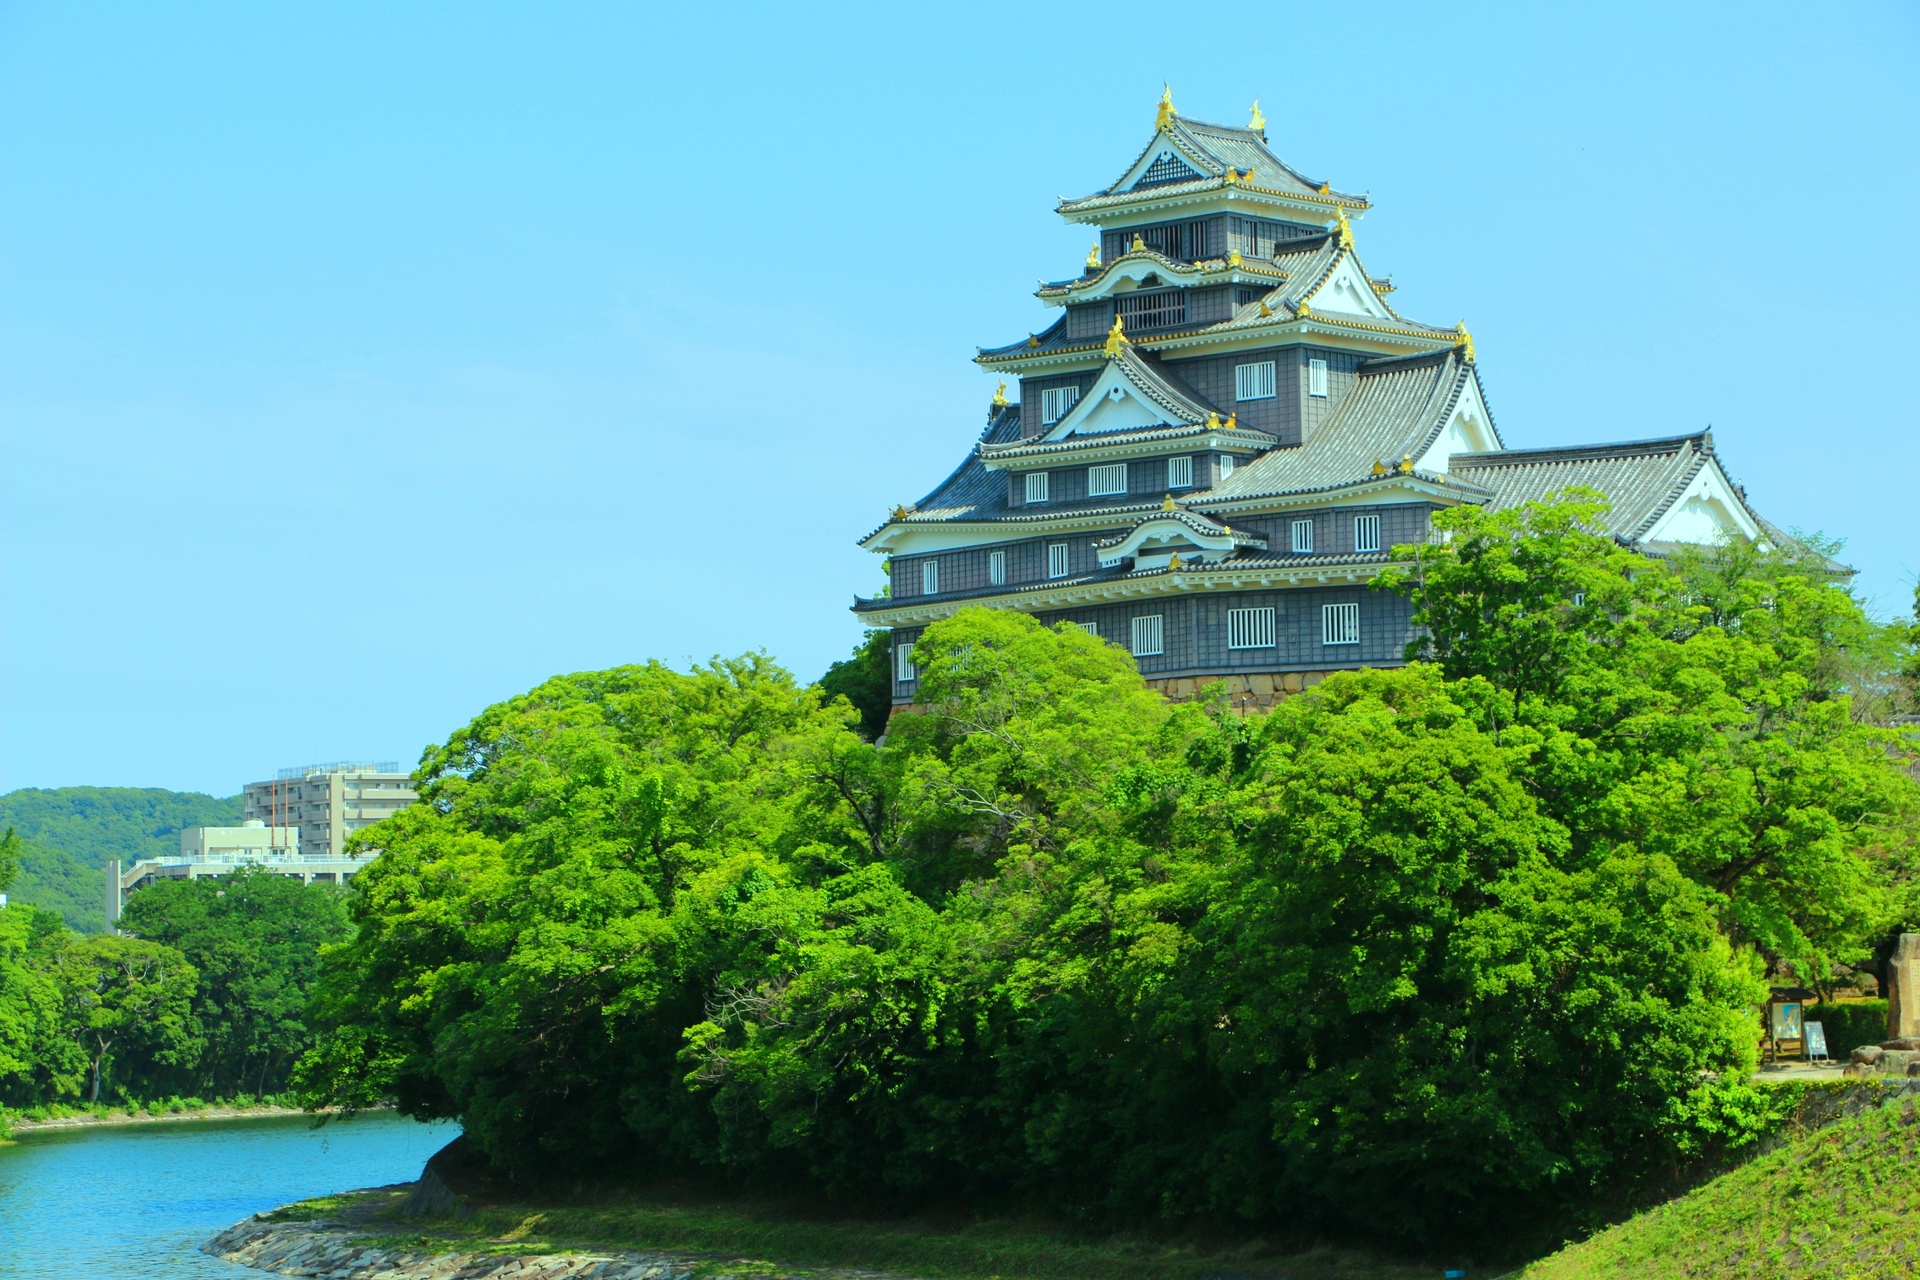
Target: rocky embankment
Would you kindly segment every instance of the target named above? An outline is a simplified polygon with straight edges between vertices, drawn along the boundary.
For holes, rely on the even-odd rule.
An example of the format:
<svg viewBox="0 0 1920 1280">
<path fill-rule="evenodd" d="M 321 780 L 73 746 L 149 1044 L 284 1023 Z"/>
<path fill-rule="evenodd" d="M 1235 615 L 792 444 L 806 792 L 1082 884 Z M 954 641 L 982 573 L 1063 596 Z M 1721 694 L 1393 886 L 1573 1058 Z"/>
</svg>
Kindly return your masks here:
<svg viewBox="0 0 1920 1280">
<path fill-rule="evenodd" d="M 1851 1051 L 1850 1060 L 1843 1074 L 1848 1078 L 1893 1077 L 1920 1077 L 1920 1037 L 1901 1037 L 1876 1045 L 1861 1046 Z"/>
<path fill-rule="evenodd" d="M 334 1221 L 279 1222 L 255 1217 L 226 1230 L 203 1246 L 202 1251 L 236 1264 L 281 1275 L 348 1280 L 475 1280 L 482 1277 L 512 1277 L 516 1280 L 556 1280 L 562 1276 L 582 1280 L 689 1280 L 699 1270 L 703 1280 L 720 1280 L 725 1267 L 695 1256 L 652 1253 L 572 1253 L 526 1256 L 507 1253 L 459 1251 L 437 1252 L 422 1248 L 391 1247 L 365 1239 L 365 1228 Z M 756 1269 L 752 1280 L 779 1280 Z"/>
</svg>

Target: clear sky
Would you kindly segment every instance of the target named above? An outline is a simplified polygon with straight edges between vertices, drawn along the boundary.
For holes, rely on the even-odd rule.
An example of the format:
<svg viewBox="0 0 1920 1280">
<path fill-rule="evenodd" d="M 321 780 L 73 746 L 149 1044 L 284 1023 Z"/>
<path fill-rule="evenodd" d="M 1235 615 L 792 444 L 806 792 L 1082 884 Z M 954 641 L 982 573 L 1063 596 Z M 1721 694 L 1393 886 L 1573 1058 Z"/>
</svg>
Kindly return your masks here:
<svg viewBox="0 0 1920 1280">
<path fill-rule="evenodd" d="M 1920 559 L 1915 382 L 1920 220 L 1920 13 L 1913 4 L 1265 5 L 182 4 L 0 3 L 0 431 L 4 431 L 4 673 L 0 786 L 154 785 L 229 793 L 283 765 L 342 758 L 413 759 L 483 707 L 559 672 L 765 649 L 810 680 L 859 638 L 846 605 L 879 585 L 878 561 L 854 542 L 940 480 L 972 445 L 994 384 L 969 357 L 1048 323 L 1033 285 L 1077 271 L 1090 239 L 1051 206 L 1110 183 L 1146 142 L 1163 79 L 1184 115 L 1241 124 L 1258 96 L 1274 148 L 1298 168 L 1374 199 L 1357 244 L 1405 315 L 1472 328 L 1498 426 L 1511 447 L 1713 431 L 1724 460 L 1771 520 L 1839 536 L 1883 612 L 1903 612 Z"/>
</svg>

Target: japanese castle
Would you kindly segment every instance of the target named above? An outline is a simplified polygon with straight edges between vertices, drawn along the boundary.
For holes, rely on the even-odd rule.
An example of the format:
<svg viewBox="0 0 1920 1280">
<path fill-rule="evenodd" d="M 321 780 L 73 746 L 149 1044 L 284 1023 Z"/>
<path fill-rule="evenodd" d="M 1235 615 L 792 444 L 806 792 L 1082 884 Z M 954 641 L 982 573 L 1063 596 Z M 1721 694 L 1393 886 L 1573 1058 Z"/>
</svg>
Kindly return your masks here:
<svg viewBox="0 0 1920 1280">
<path fill-rule="evenodd" d="M 1414 630 L 1407 599 L 1367 588 L 1395 545 L 1426 540 L 1431 513 L 1456 503 L 1511 505 L 1582 484 L 1610 497 L 1609 532 L 1623 544 L 1657 554 L 1663 544 L 1777 536 L 1722 469 L 1709 433 L 1581 447 L 1506 450 L 1489 410 L 1469 332 L 1403 318 L 1389 301 L 1394 286 L 1362 264 L 1353 227 L 1370 202 L 1297 172 L 1269 150 L 1258 103 L 1243 129 L 1183 119 L 1166 93 L 1149 143 L 1109 188 L 1057 206 L 1064 219 L 1097 227 L 1098 238 L 1079 276 L 1041 286 L 1037 297 L 1061 313 L 1050 326 L 1009 345 L 979 350 L 978 364 L 1018 380 L 1018 400 L 996 393 L 985 429 L 959 467 L 919 503 L 899 508 L 860 544 L 890 558 L 888 594 L 855 602 L 856 614 L 893 634 L 896 705 L 915 701 L 912 645 L 926 625 L 973 604 L 1024 610 L 1049 623 L 1069 621 L 1131 651 L 1148 680 L 1175 698 L 1223 678 L 1236 704 L 1266 705 L 1341 668 L 1399 665 Z"/>
</svg>

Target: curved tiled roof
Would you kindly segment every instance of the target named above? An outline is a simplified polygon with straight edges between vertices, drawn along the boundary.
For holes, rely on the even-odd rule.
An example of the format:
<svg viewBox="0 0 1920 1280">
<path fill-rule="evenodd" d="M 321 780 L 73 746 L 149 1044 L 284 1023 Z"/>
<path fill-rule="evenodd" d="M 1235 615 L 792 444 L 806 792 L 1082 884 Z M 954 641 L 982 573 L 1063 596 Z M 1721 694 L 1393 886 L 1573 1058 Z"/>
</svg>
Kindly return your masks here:
<svg viewBox="0 0 1920 1280">
<path fill-rule="evenodd" d="M 1219 182 L 1230 168 L 1240 175 L 1252 174 L 1246 185 L 1284 195 L 1301 196 L 1356 207 L 1367 207 L 1366 197 L 1332 191 L 1327 183 L 1311 181 L 1270 151 L 1263 132 L 1183 118 L 1173 114 L 1111 186 L 1086 197 L 1061 202 L 1062 211 L 1138 193 L 1160 195 Z M 1121 191 L 1115 189 L 1164 136 L 1200 174 L 1194 181 Z"/>
<path fill-rule="evenodd" d="M 1097 551 L 1122 544 L 1142 525 L 1158 520 L 1171 520 L 1202 536 L 1229 539 L 1237 546 L 1267 549 L 1266 539 L 1234 529 L 1205 515 L 1176 506 L 1163 508 L 1142 515 L 1120 534 L 1094 542 L 1092 547 Z"/>
<path fill-rule="evenodd" d="M 1279 440 L 1268 433 L 1237 427 L 1229 430 L 1223 425 L 1212 429 L 1203 423 L 1068 436 L 1063 440 L 1028 444 L 1018 441 L 1004 445 L 977 445 L 975 451 L 984 457 L 1000 458 L 1047 457 L 1090 448 L 1177 440 L 1198 435 L 1216 436 L 1230 446 L 1256 451 L 1274 447 Z"/>
<path fill-rule="evenodd" d="M 1495 506 L 1512 506 L 1576 486 L 1588 486 L 1607 494 L 1613 506 L 1604 518 L 1607 533 L 1622 541 L 1632 543 L 1646 535 L 1714 456 L 1711 434 L 1705 431 L 1683 436 L 1608 444 L 1455 454 L 1449 465 L 1453 472 L 1494 493 Z"/>
</svg>

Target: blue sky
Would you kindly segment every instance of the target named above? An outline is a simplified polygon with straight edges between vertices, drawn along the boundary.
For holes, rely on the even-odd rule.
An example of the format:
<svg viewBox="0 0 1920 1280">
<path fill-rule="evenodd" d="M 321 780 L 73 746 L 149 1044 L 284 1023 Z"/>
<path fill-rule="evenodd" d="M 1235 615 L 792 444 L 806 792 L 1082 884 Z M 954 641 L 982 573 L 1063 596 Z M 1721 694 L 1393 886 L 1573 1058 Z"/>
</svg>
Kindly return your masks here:
<svg viewBox="0 0 1920 1280">
<path fill-rule="evenodd" d="M 1496 419 L 1513 447 L 1713 431 L 1729 468 L 1774 521 L 1844 537 L 1864 593 L 1902 613 L 1920 561 L 1914 465 L 1920 18 L 1912 5 L 1067 5 L 128 5 L 0 3 L 0 379 L 5 625 L 0 788 L 91 783 L 232 791 L 282 765 L 347 757 L 409 760 L 484 707 L 558 672 L 765 649 L 810 679 L 858 639 L 846 604 L 878 586 L 878 561 L 854 545 L 894 503 L 921 497 L 971 446 L 993 385 L 969 357 L 1047 323 L 1033 286 L 1076 270 L 1090 238 L 1050 209 L 1111 181 L 1146 141 L 1163 79 L 1184 115 L 1240 123 L 1259 96 L 1273 147 L 1297 167 L 1375 200 L 1356 234 L 1369 269 L 1394 276 L 1404 314 L 1472 327 Z"/>
</svg>

